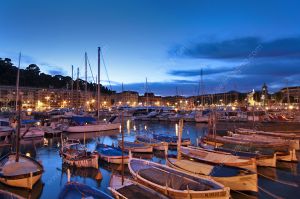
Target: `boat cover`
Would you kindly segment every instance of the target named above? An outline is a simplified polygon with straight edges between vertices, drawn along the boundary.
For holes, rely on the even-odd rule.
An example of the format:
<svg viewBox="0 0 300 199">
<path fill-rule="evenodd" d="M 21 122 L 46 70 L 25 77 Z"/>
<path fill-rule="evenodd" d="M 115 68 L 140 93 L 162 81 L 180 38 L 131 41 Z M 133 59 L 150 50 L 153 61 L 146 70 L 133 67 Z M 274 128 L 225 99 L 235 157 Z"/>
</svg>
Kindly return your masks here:
<svg viewBox="0 0 300 199">
<path fill-rule="evenodd" d="M 96 121 L 97 120 L 92 117 L 86 117 L 74 116 L 70 119 L 80 125 L 84 125 L 86 123 L 92 123 Z"/>
</svg>

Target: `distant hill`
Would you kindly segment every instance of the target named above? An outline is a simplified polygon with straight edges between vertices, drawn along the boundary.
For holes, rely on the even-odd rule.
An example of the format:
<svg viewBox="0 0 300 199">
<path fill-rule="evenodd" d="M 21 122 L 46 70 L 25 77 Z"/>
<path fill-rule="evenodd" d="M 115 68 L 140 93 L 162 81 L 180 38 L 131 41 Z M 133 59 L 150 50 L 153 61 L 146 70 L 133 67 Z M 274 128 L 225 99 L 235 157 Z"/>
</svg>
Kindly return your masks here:
<svg viewBox="0 0 300 199">
<path fill-rule="evenodd" d="M 71 84 L 72 78 L 68 76 L 57 75 L 51 76 L 53 75 L 46 74 L 41 72 L 39 67 L 35 64 L 31 64 L 24 69 L 20 69 L 20 86 L 28 87 L 45 88 L 53 88 L 60 89 L 64 88 L 67 89 L 71 89 Z M 9 58 L 3 58 L 5 59 L 0 58 L 0 85 L 16 85 L 16 81 L 17 73 L 18 68 L 13 64 Z M 88 83 L 88 91 L 96 91 L 97 85 L 94 83 Z M 109 94 L 113 92 L 109 89 L 101 85 L 101 92 Z M 84 90 L 85 81 L 79 78 L 79 86 L 81 90 Z M 76 89 L 77 79 L 74 83 L 74 89 Z"/>
</svg>

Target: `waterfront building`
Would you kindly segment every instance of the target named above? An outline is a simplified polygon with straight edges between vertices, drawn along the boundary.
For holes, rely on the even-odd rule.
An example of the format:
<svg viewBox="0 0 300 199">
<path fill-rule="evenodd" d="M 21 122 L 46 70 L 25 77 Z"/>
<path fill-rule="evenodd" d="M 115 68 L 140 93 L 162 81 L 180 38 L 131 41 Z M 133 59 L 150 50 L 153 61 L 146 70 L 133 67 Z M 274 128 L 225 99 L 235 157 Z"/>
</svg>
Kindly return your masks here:
<svg viewBox="0 0 300 199">
<path fill-rule="evenodd" d="M 112 97 L 112 105 L 121 106 L 137 106 L 138 104 L 139 96 L 138 92 L 132 91 L 124 91 L 122 92 L 113 94 Z"/>
<path fill-rule="evenodd" d="M 161 96 L 157 96 L 153 93 L 147 92 L 145 93 L 144 94 L 144 95 L 139 96 L 138 99 L 140 105 L 147 106 L 161 106 L 162 104 L 162 98 Z"/>
</svg>

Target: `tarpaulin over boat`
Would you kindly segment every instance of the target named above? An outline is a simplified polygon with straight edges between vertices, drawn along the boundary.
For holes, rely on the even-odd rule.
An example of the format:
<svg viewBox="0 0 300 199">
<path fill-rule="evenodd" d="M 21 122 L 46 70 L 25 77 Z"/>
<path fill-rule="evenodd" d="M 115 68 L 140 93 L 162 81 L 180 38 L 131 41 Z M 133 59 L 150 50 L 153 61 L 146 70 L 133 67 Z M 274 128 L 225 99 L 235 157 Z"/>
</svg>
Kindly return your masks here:
<svg viewBox="0 0 300 199">
<path fill-rule="evenodd" d="M 33 124 L 39 121 L 37 120 L 22 120 L 22 122 L 21 122 L 23 125 L 28 124 Z"/>
<path fill-rule="evenodd" d="M 74 116 L 70 119 L 80 125 L 82 125 L 86 123 L 92 123 L 96 121 L 97 120 L 91 117 L 86 117 Z"/>
</svg>

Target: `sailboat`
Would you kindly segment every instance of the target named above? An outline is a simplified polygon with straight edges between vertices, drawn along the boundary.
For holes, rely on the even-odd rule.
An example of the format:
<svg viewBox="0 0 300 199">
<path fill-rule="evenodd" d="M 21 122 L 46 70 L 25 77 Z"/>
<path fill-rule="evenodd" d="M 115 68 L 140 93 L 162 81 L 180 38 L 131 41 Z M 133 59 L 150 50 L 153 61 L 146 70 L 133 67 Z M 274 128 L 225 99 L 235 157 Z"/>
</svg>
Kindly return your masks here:
<svg viewBox="0 0 300 199">
<path fill-rule="evenodd" d="M 16 153 L 10 153 L 6 155 L 0 159 L 0 182 L 1 182 L 7 185 L 29 189 L 32 189 L 34 184 L 40 179 L 42 174 L 44 170 L 42 165 L 37 161 L 31 158 L 24 155 L 20 154 L 19 150 L 20 140 L 21 116 L 21 104 L 19 88 L 20 65 L 21 53 L 19 59 L 19 65 L 17 77 L 17 98 L 16 96 L 17 106 L 18 120 L 16 140 Z"/>
<path fill-rule="evenodd" d="M 112 130 L 119 129 L 120 127 L 120 123 L 115 116 L 111 117 L 107 122 L 101 121 L 100 120 L 100 110 L 101 106 L 100 93 L 101 89 L 100 82 L 100 55 L 101 49 L 102 48 L 98 47 L 98 72 L 97 93 L 97 120 L 91 117 L 78 116 L 74 116 L 70 118 L 73 125 L 69 125 L 64 131 L 71 133 L 95 132 Z M 87 54 L 85 54 L 85 97 L 87 97 Z"/>
</svg>

